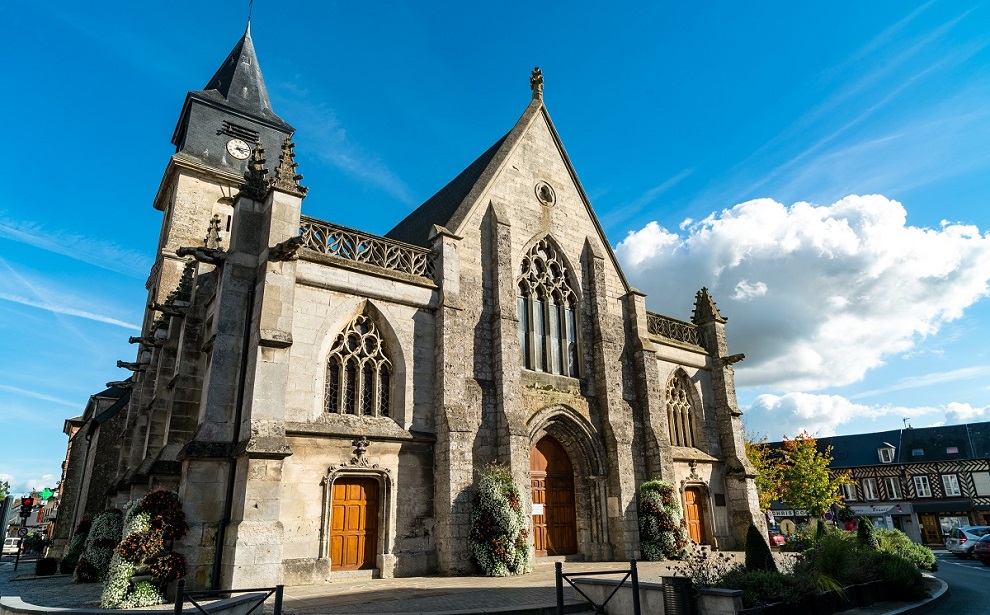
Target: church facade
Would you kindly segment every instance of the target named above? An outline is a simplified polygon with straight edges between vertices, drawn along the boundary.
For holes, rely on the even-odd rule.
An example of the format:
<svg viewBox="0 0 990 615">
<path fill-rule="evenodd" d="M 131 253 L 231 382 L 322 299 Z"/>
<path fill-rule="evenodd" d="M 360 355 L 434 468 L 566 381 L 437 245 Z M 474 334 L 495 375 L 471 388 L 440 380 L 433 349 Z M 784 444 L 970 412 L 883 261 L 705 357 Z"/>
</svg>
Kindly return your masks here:
<svg viewBox="0 0 990 615">
<path fill-rule="evenodd" d="M 474 569 L 468 542 L 472 488 L 481 469 L 494 462 L 509 467 L 532 519 L 530 538 L 535 555 L 593 560 L 626 559 L 639 556 L 638 486 L 656 477 L 674 483 L 693 539 L 720 548 L 741 548 L 750 523 L 764 528 L 736 404 L 732 364 L 743 357 L 728 353 L 724 320 L 706 289 L 698 290 L 691 322 L 647 312 L 645 296 L 627 283 L 544 105 L 542 74 L 533 71 L 532 96 L 517 123 L 459 175 L 382 237 L 303 215 L 307 193 L 293 163 L 292 127 L 273 112 L 248 31 L 204 90 L 188 93 L 172 140 L 176 146 L 153 205 L 164 213 L 157 258 L 147 282 L 149 300 L 135 362 L 119 363 L 134 374 L 113 386 L 130 391 L 118 414 L 99 425 L 119 424 L 113 452 L 119 460 L 104 503 L 119 506 L 159 486 L 179 491 L 192 531 L 174 547 L 188 557 L 190 583 L 228 587 L 318 583 L 346 575 L 470 574 Z"/>
</svg>

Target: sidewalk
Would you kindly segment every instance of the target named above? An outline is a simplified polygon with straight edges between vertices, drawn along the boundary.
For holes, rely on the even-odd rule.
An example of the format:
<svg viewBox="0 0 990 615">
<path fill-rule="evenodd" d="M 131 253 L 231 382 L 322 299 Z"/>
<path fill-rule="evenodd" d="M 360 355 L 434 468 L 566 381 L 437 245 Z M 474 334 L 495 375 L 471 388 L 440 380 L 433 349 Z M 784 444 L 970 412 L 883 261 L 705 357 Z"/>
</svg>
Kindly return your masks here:
<svg viewBox="0 0 990 615">
<path fill-rule="evenodd" d="M 288 615 L 351 615 L 384 613 L 392 615 L 474 613 L 552 613 L 555 605 L 555 576 L 553 563 L 536 564 L 533 573 L 517 577 L 494 578 L 478 576 L 466 577 L 412 577 L 393 579 L 340 580 L 317 586 L 285 587 L 283 614 Z M 26 602 L 40 606 L 98 608 L 102 586 L 98 584 L 73 584 L 69 575 L 33 579 L 34 563 L 23 561 L 17 574 L 5 559 L 0 565 L 0 596 L 19 596 Z M 905 602 L 885 602 L 866 608 L 844 611 L 850 615 L 889 615 L 914 612 L 918 604 Z M 620 574 L 628 569 L 628 562 L 564 563 L 565 572 L 613 570 Z M 641 582 L 656 582 L 660 576 L 669 575 L 671 562 L 638 562 L 638 571 Z M 931 578 L 929 590 L 944 589 L 940 581 Z M 568 589 L 564 594 L 570 604 L 577 606 L 578 602 L 570 599 L 571 593 Z M 270 600 L 265 611 L 271 613 Z"/>
</svg>

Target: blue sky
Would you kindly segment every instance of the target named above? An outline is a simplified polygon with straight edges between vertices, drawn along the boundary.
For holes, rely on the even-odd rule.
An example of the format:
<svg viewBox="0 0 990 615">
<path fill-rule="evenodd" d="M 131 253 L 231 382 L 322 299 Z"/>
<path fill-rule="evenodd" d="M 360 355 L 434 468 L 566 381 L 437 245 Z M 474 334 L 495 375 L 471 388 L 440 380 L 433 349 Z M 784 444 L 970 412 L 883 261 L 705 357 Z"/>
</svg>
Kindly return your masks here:
<svg viewBox="0 0 990 615">
<path fill-rule="evenodd" d="M 382 234 L 510 129 L 529 101 L 529 71 L 539 64 L 546 78 L 545 102 L 630 282 L 648 293 L 648 309 L 688 320 L 696 289 L 709 286 L 729 324 L 730 349 L 748 356 L 737 368 L 738 395 L 750 430 L 777 439 L 806 427 L 823 435 L 895 428 L 906 418 L 915 426 L 990 419 L 990 300 L 990 147 L 990 7 L 976 3 L 835 2 L 693 3 L 565 3 L 282 3 L 255 2 L 252 33 L 275 111 L 297 129 L 297 160 L 310 190 L 304 214 Z M 135 359 L 126 337 L 136 335 L 162 214 L 150 206 L 173 146 L 169 142 L 186 90 L 202 88 L 243 32 L 248 2 L 168 2 L 0 2 L 0 50 L 4 55 L 5 188 L 0 194 L 0 474 L 18 491 L 55 484 L 65 447 L 62 420 L 81 413 L 90 394 L 129 374 L 114 364 Z"/>
</svg>

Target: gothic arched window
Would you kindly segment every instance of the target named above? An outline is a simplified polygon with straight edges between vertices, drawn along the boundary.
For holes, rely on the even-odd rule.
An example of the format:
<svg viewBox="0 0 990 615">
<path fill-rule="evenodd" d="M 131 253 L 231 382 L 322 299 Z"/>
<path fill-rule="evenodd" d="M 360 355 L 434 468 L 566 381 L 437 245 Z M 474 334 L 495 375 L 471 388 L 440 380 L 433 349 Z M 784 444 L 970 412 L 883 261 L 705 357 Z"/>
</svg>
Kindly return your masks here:
<svg viewBox="0 0 990 615">
<path fill-rule="evenodd" d="M 387 355 L 385 342 L 371 318 L 365 315 L 357 315 L 337 336 L 332 345 L 328 356 L 326 370 L 325 411 L 330 413 L 388 417 L 390 413 L 390 403 L 391 363 Z"/>
<path fill-rule="evenodd" d="M 557 248 L 548 237 L 537 243 L 523 259 L 518 284 L 517 306 L 519 321 L 519 338 L 524 366 L 529 369 L 574 377 L 578 377 L 577 324 L 576 320 L 577 298 L 568 281 L 567 270 Z"/>
<path fill-rule="evenodd" d="M 667 385 L 667 410 L 670 440 L 672 445 L 686 447 L 697 447 L 697 442 L 693 417 L 693 410 L 691 393 L 692 385 L 683 372 L 679 369 L 670 378 Z"/>
</svg>

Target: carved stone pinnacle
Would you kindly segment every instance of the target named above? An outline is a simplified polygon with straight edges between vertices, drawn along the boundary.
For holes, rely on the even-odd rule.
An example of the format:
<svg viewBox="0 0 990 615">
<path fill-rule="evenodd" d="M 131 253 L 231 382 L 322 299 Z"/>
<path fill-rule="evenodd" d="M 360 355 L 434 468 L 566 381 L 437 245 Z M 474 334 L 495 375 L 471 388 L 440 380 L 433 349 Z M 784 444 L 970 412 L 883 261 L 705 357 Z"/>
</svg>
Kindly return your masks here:
<svg viewBox="0 0 990 615">
<path fill-rule="evenodd" d="M 260 201 L 266 197 L 269 189 L 269 184 L 265 176 L 269 173 L 265 167 L 264 150 L 258 141 L 252 151 L 252 155 L 248 165 L 248 169 L 244 176 L 245 180 L 240 187 L 239 195 L 256 201 Z"/>
<path fill-rule="evenodd" d="M 543 97 L 544 80 L 542 72 L 539 67 L 534 67 L 530 80 L 531 88 L 533 92 L 533 99 L 542 99 Z"/>
<path fill-rule="evenodd" d="M 294 143 L 287 136 L 282 145 L 282 151 L 280 157 L 280 164 L 276 169 L 272 187 L 283 192 L 297 196 L 304 197 L 309 189 L 299 184 L 299 182 L 304 176 L 295 172 L 298 164 L 294 162 Z"/>
</svg>

